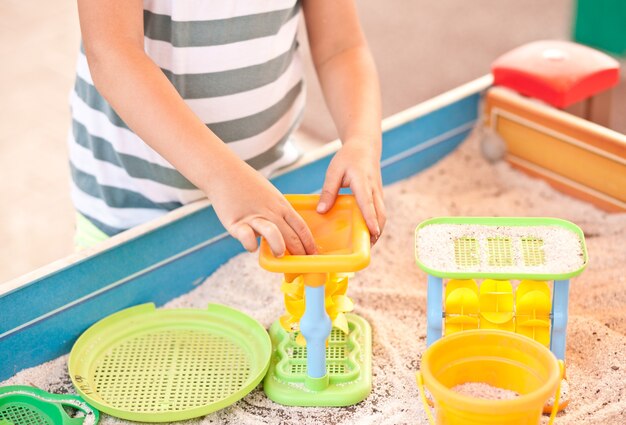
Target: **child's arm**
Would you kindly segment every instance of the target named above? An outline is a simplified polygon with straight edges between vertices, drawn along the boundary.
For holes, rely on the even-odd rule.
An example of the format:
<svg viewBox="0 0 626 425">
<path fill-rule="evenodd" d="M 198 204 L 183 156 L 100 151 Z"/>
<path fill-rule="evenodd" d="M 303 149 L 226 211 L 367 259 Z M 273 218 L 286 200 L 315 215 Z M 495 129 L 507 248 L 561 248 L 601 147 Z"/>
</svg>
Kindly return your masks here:
<svg viewBox="0 0 626 425">
<path fill-rule="evenodd" d="M 257 247 L 256 235 L 262 235 L 268 241 L 275 255 L 282 255 L 287 247 L 292 254 L 315 253 L 315 247 L 313 238 L 306 224 L 276 188 L 238 157 L 194 114 L 158 67 L 144 52 L 143 9 L 141 0 L 79 0 L 78 5 L 83 42 L 91 73 L 96 87 L 133 131 L 175 167 L 209 197 L 221 222 L 232 236 L 238 239 L 247 250 L 254 251 Z"/>
<path fill-rule="evenodd" d="M 359 23 L 354 0 L 303 0 L 303 8 L 312 56 L 325 98 L 339 133 L 343 146 L 333 159 L 327 172 L 318 211 L 326 212 L 334 203 L 340 187 L 350 187 L 356 198 L 372 236 L 372 244 L 378 239 L 386 221 L 380 167 L 381 143 L 381 113 L 379 84 L 374 63 Z"/>
</svg>

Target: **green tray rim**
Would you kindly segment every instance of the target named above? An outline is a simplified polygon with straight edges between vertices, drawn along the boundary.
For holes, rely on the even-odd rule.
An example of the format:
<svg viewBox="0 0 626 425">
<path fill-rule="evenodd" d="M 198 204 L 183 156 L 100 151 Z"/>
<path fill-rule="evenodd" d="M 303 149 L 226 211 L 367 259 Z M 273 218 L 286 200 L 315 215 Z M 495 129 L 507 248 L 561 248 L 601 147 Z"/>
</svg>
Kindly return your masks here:
<svg viewBox="0 0 626 425">
<path fill-rule="evenodd" d="M 588 265 L 588 255 L 583 230 L 574 223 L 563 219 L 550 217 L 451 217 L 445 216 L 426 219 L 417 226 L 414 233 L 414 254 L 417 265 L 424 271 L 433 276 L 443 278 L 469 279 L 474 278 L 509 279 L 527 279 L 553 281 L 551 280 L 563 280 L 580 275 Z M 470 225 L 531 227 L 536 226 L 556 226 L 564 228 L 576 234 L 579 238 L 583 255 L 583 265 L 579 268 L 566 273 L 553 274 L 549 273 L 473 272 L 448 272 L 431 268 L 420 261 L 418 254 L 418 234 L 421 229 L 434 224 L 462 224 Z"/>
<path fill-rule="evenodd" d="M 157 309 L 153 303 L 145 303 L 125 309 L 104 318 L 97 322 L 85 331 L 78 339 L 73 346 L 68 359 L 68 370 L 73 384 L 78 393 L 91 405 L 96 407 L 102 412 L 118 418 L 140 422 L 164 423 L 185 420 L 200 417 L 224 408 L 243 398 L 258 386 L 266 374 L 271 360 L 272 348 L 270 337 L 266 330 L 257 320 L 246 314 L 231 307 L 220 304 L 209 304 L 206 309 L 185 308 L 167 309 Z M 103 332 L 115 327 L 128 320 L 136 319 L 142 316 L 150 317 L 154 314 L 175 316 L 177 312 L 198 315 L 218 315 L 222 318 L 228 318 L 229 322 L 236 322 L 245 334 L 254 336 L 262 346 L 263 352 L 258 354 L 258 359 L 253 362 L 263 364 L 254 376 L 239 390 L 216 402 L 201 406 L 174 412 L 160 412 L 156 413 L 134 412 L 117 408 L 96 400 L 81 387 L 81 382 L 77 382 L 76 374 L 93 365 L 82 365 L 79 359 L 82 354 L 92 346 L 97 345 L 100 339 L 107 340 L 107 338 L 97 338 Z"/>
</svg>

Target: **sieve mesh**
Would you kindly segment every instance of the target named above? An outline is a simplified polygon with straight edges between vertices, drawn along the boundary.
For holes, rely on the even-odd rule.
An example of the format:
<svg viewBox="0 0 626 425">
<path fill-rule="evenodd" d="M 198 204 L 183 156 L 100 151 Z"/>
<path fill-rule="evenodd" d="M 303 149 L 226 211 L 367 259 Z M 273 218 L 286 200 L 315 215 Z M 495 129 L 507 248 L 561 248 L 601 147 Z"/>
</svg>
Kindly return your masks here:
<svg viewBox="0 0 626 425">
<path fill-rule="evenodd" d="M 495 266 L 502 267 L 514 265 L 511 239 L 507 237 L 491 237 L 487 238 L 488 256 L 488 262 L 489 266 Z"/>
<path fill-rule="evenodd" d="M 544 243 L 542 239 L 533 237 L 522 237 L 521 240 L 522 249 L 524 264 L 527 266 L 537 266 L 545 264 L 545 256 L 543 248 Z"/>
<path fill-rule="evenodd" d="M 249 378 L 250 367 L 246 353 L 239 345 L 225 337 L 194 330 L 177 330 L 148 333 L 125 341 L 105 354 L 96 369 L 93 377 L 97 391 L 106 402 L 117 408 L 139 412 L 164 412 L 185 410 L 213 403 L 239 390 Z"/>
<path fill-rule="evenodd" d="M 466 267 L 475 266 L 480 264 L 479 251 L 479 245 L 476 238 L 468 237 L 463 237 L 455 239 L 454 243 L 454 251 L 456 264 L 461 267 Z"/>
<path fill-rule="evenodd" d="M 24 405 L 12 404 L 0 407 L 0 420 L 7 420 L 15 425 L 54 425 L 52 421 L 45 415 L 36 410 Z"/>
</svg>

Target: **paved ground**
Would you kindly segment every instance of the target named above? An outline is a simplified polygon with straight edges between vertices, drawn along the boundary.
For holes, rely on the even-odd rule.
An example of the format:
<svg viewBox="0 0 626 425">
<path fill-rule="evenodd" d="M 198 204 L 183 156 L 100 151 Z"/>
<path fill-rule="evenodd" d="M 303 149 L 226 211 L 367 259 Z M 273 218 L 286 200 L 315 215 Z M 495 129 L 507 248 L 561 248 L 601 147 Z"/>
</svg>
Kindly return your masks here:
<svg viewBox="0 0 626 425">
<path fill-rule="evenodd" d="M 68 175 L 65 142 L 69 120 L 67 101 L 73 78 L 74 62 L 79 40 L 75 1 L 70 0 L 44 1 L 3 0 L 0 4 L 0 168 L 0 193 L 4 202 L 0 217 L 0 283 L 67 254 L 72 250 L 73 215 L 68 193 Z M 488 72 L 492 60 L 509 49 L 529 41 L 548 38 L 567 38 L 570 32 L 572 0 L 471 0 L 388 0 L 383 3 L 375 0 L 358 0 L 361 18 L 378 64 L 382 87 L 384 116 L 390 115 Z M 323 105 L 322 98 L 314 78 L 309 78 L 309 102 L 302 129 L 303 135 L 323 142 L 335 138 L 334 127 Z M 621 102 L 614 116 L 626 117 L 626 102 Z M 626 122 L 617 124 L 622 131 L 626 131 Z M 622 88 L 621 96 L 626 99 L 626 89 Z"/>
</svg>

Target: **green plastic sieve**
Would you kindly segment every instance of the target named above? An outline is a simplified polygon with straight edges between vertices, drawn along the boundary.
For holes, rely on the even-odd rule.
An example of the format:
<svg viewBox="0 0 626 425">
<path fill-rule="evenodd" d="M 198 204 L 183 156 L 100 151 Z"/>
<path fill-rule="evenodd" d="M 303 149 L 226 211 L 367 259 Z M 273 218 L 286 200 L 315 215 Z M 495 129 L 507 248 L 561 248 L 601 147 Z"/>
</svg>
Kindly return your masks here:
<svg viewBox="0 0 626 425">
<path fill-rule="evenodd" d="M 14 385 L 10 386 L 0 387 L 0 425 L 96 425 L 99 419 L 99 413 L 78 396 L 66 394 L 52 394 L 42 390 L 28 386 Z M 82 412 L 82 416 L 71 417 L 68 413 L 67 408 Z"/>
<path fill-rule="evenodd" d="M 79 393 L 89 402 L 107 414 L 128 420 L 148 422 L 170 422 L 202 416 L 223 408 L 241 399 L 256 387 L 267 371 L 271 354 L 271 342 L 266 330 L 254 319 L 237 310 L 212 303 L 206 310 L 192 309 L 156 309 L 153 304 L 143 304 L 119 312 L 101 320 L 88 329 L 76 342 L 71 352 L 68 364 L 71 378 Z"/>
</svg>

